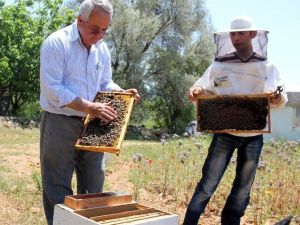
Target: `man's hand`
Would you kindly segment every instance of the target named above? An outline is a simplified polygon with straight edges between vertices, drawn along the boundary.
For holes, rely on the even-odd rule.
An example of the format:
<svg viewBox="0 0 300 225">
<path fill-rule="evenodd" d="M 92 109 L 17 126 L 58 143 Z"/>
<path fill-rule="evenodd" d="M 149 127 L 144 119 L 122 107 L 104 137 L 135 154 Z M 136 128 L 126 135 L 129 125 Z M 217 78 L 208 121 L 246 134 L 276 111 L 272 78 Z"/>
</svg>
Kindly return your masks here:
<svg viewBox="0 0 300 225">
<path fill-rule="evenodd" d="M 140 95 L 138 93 L 137 89 L 132 88 L 130 89 L 125 90 L 125 93 L 130 93 L 134 95 L 134 103 L 137 103 L 140 99 Z"/>
<path fill-rule="evenodd" d="M 188 96 L 191 101 L 195 101 L 197 100 L 197 96 L 199 95 L 203 95 L 205 92 L 203 88 L 199 87 L 192 87 L 191 89 L 190 87 L 189 95 L 190 96 Z"/>
<path fill-rule="evenodd" d="M 72 102 L 66 105 L 66 107 L 86 113 L 93 117 L 100 118 L 104 125 L 110 122 L 116 118 L 117 114 L 113 108 L 111 107 L 111 103 L 106 103 L 92 102 L 82 98 L 78 97 L 76 97 Z"/>
<path fill-rule="evenodd" d="M 89 102 L 88 106 L 87 107 L 87 113 L 90 114 L 91 117 L 95 117 L 100 119 L 103 123 L 103 124 L 107 124 L 116 118 L 117 114 L 115 110 L 111 107 L 111 103 L 105 103 L 93 102 Z"/>
<path fill-rule="evenodd" d="M 282 95 L 281 93 L 277 94 L 272 93 L 271 95 L 270 93 L 270 102 L 271 104 L 277 106 L 275 105 L 279 105 L 282 101 Z"/>
</svg>

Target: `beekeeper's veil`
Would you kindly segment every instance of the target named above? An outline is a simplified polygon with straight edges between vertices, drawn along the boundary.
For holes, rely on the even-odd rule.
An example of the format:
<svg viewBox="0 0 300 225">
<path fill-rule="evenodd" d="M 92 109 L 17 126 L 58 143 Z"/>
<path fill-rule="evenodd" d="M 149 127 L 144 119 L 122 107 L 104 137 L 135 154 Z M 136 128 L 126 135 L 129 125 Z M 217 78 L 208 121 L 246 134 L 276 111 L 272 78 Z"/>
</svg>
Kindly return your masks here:
<svg viewBox="0 0 300 225">
<path fill-rule="evenodd" d="M 267 38 L 268 31 L 255 28 L 255 27 L 251 18 L 247 17 L 237 17 L 232 20 L 230 27 L 227 31 L 223 31 L 215 33 L 214 36 L 214 41 L 216 46 L 216 50 L 215 57 L 217 57 L 225 55 L 231 53 L 235 51 L 235 49 L 232 44 L 230 37 L 230 32 L 249 31 L 257 31 L 257 33 L 256 37 L 252 39 L 252 41 L 253 51 L 260 55 L 266 57 L 267 59 L 267 50 L 268 36 Z"/>
</svg>

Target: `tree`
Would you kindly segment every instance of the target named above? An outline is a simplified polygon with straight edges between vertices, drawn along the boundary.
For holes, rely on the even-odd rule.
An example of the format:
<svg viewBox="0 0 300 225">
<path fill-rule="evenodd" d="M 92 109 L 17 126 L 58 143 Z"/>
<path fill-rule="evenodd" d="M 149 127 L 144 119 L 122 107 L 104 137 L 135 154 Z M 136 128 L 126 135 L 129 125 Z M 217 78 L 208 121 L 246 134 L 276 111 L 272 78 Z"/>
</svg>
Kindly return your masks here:
<svg viewBox="0 0 300 225">
<path fill-rule="evenodd" d="M 207 38 L 211 33 L 211 27 L 207 20 L 207 15 L 202 1 L 196 0 L 164 0 L 150 1 L 146 0 L 132 1 L 113 0 L 115 14 L 108 40 L 112 53 L 112 64 L 114 71 L 114 77 L 122 86 L 139 88 L 142 92 L 143 97 L 152 100 L 149 108 L 154 114 L 156 121 L 162 126 L 167 126 L 169 130 L 174 131 L 182 128 L 184 123 L 193 117 L 191 104 L 187 103 L 186 94 L 188 89 L 195 79 L 201 75 L 208 65 L 212 57 L 212 45 L 211 38 Z"/>
<path fill-rule="evenodd" d="M 187 101 L 186 94 L 189 87 L 204 71 L 212 58 L 212 43 L 211 38 L 207 38 L 212 32 L 202 0 L 158 0 L 154 1 L 144 0 L 112 0 L 114 7 L 114 15 L 113 22 L 106 40 L 111 50 L 113 73 L 114 80 L 124 88 L 135 87 L 139 89 L 144 100 L 136 109 L 132 119 L 138 122 L 143 120 L 142 115 L 151 111 L 159 126 L 167 126 L 170 130 L 175 131 L 181 128 L 185 122 L 193 118 L 192 105 Z M 47 35 L 60 27 L 68 24 L 75 18 L 74 11 L 82 0 L 70 0 L 64 5 L 62 0 L 18 0 L 14 5 L 6 6 L 0 1 L 0 23 L 1 27 L 0 34 L 0 103 L 2 107 L 0 114 L 16 114 L 22 105 L 38 99 L 38 85 L 39 51 L 41 43 Z M 67 10 L 63 7 L 67 6 L 73 9 Z"/>
<path fill-rule="evenodd" d="M 49 33 L 55 30 L 65 22 L 65 24 L 69 23 L 71 18 L 73 19 L 73 15 L 71 11 L 67 10 L 62 13 L 60 9 L 62 2 L 61 0 L 47 0 L 43 1 L 23 0 L 19 0 L 14 4 L 4 6 L 3 0 L 0 3 L 0 24 L 1 28 L 0 33 L 0 103 L 2 107 L 0 109 L 0 115 L 17 115 L 22 105 L 38 100 L 39 91 L 39 53 L 42 42 Z"/>
</svg>

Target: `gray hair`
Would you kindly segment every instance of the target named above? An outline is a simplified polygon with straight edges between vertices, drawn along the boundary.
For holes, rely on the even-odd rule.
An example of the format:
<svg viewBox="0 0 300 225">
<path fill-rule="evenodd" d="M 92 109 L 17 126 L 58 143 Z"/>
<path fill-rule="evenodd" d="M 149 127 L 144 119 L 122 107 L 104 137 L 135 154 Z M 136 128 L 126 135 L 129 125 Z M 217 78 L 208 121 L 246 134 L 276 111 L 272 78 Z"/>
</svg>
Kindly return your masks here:
<svg viewBox="0 0 300 225">
<path fill-rule="evenodd" d="M 109 0 L 84 0 L 81 4 L 79 10 L 79 14 L 77 15 L 81 15 L 84 21 L 87 21 L 89 18 L 92 12 L 95 8 L 100 8 L 104 10 L 104 11 L 108 13 L 112 16 L 113 12 L 113 8 L 112 5 Z"/>
</svg>

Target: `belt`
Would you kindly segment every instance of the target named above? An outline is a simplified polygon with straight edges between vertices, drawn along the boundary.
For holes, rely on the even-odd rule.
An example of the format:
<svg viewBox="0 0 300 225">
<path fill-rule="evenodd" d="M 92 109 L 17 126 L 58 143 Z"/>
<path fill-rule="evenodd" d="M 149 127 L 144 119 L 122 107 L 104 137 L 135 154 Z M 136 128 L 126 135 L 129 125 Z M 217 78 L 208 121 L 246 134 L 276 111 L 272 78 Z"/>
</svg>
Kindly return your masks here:
<svg viewBox="0 0 300 225">
<path fill-rule="evenodd" d="M 83 120 L 84 118 L 85 117 L 77 116 L 68 116 L 68 117 L 79 120 Z"/>
</svg>

